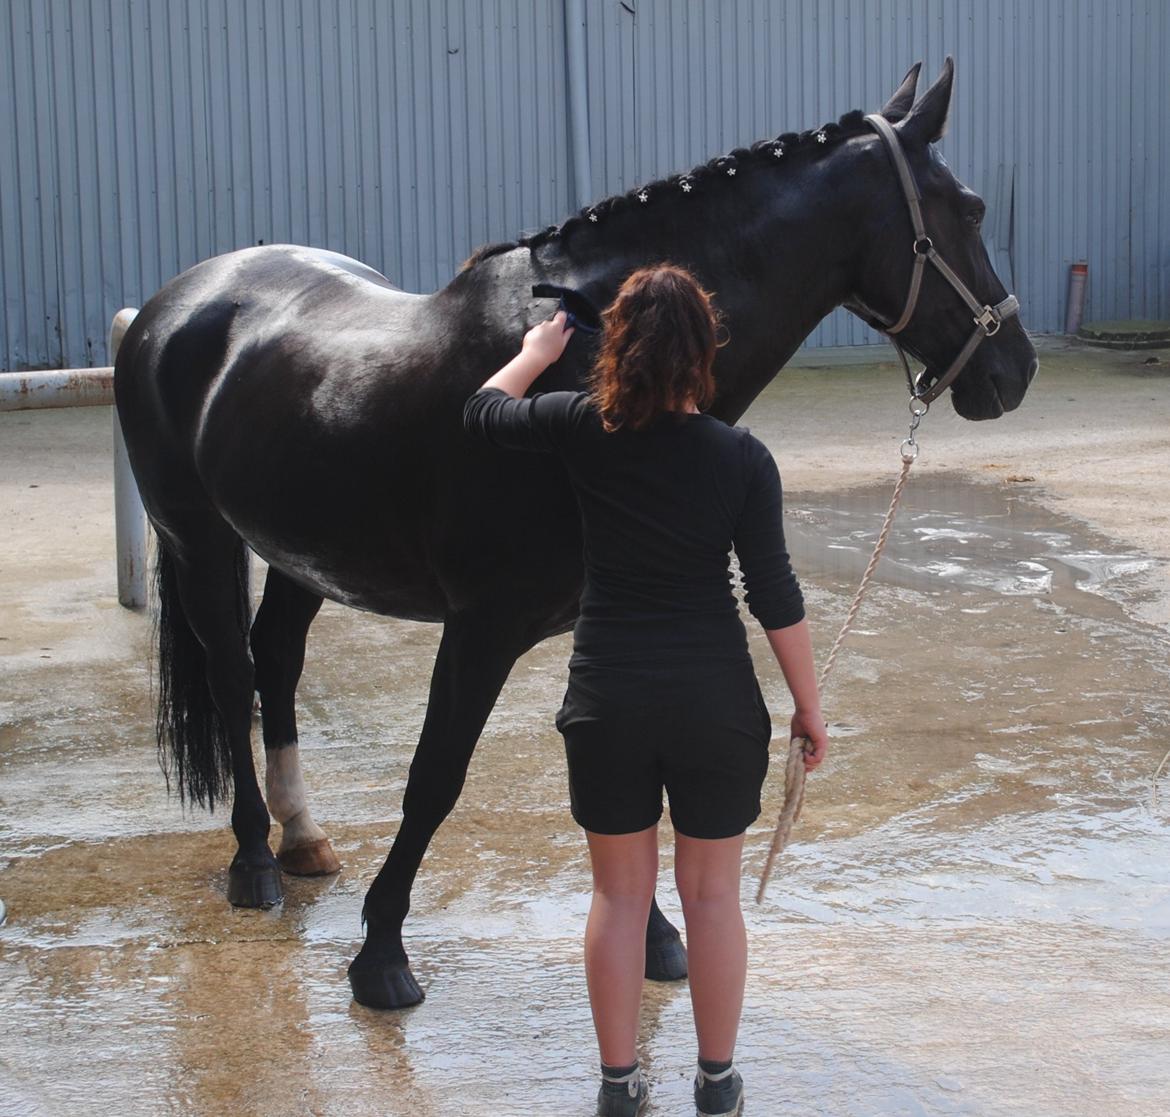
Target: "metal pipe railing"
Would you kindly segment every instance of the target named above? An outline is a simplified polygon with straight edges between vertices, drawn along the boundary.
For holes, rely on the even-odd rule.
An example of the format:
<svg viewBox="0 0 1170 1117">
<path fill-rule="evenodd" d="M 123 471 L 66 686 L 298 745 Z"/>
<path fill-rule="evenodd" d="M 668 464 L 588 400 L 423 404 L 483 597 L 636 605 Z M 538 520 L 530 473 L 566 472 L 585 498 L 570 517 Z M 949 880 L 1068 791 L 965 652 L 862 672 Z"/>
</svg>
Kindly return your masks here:
<svg viewBox="0 0 1170 1117">
<path fill-rule="evenodd" d="M 109 406 L 114 403 L 113 366 L 96 368 L 52 370 L 23 373 L 0 373 L 0 412 L 52 408 L 87 406 Z"/>
</svg>

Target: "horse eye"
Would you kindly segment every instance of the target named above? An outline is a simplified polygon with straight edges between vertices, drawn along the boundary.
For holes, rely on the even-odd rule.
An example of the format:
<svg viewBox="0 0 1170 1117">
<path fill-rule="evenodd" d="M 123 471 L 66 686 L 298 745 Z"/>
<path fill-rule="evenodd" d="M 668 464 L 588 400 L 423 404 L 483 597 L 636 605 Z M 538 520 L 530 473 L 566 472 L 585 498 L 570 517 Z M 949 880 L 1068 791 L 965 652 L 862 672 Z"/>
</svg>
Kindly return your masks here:
<svg viewBox="0 0 1170 1117">
<path fill-rule="evenodd" d="M 973 228 L 979 228 L 983 221 L 985 214 L 985 209 L 972 210 L 966 214 L 965 219 Z"/>
</svg>

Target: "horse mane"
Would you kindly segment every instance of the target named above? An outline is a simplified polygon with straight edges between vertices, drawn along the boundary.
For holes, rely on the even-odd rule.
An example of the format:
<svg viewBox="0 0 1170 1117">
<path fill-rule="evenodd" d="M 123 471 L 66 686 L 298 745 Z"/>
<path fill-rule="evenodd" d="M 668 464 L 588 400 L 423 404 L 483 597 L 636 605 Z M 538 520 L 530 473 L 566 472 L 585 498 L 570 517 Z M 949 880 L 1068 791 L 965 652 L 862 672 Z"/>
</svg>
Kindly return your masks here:
<svg viewBox="0 0 1170 1117">
<path fill-rule="evenodd" d="M 792 160 L 822 157 L 844 139 L 869 132 L 862 110 L 854 110 L 840 117 L 838 121 L 799 133 L 788 132 L 714 158 L 685 172 L 651 182 L 585 207 L 559 224 L 554 224 L 534 233 L 520 235 L 515 241 L 490 243 L 477 248 L 460 268 L 461 273 L 490 257 L 521 247 L 536 248 L 553 240 L 565 238 L 581 228 L 597 225 L 616 212 L 643 206 L 638 196 L 647 191 L 651 199 L 665 190 L 678 191 L 686 181 L 693 190 L 718 180 L 735 176 L 739 169 L 760 166 L 775 168 L 788 165 Z"/>
</svg>

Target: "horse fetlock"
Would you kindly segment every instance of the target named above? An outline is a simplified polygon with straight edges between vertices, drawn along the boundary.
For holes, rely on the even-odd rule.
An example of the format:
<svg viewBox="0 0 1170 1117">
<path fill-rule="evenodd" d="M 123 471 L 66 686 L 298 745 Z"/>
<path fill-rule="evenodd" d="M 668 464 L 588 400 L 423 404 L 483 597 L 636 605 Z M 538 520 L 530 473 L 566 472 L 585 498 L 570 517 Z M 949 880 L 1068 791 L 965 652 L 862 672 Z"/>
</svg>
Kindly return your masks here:
<svg viewBox="0 0 1170 1117">
<path fill-rule="evenodd" d="M 361 916 L 365 933 L 365 941 L 355 961 L 356 964 L 368 964 L 376 960 L 380 962 L 407 962 L 407 957 L 402 938 L 402 929 L 404 918 L 396 918 L 381 910 L 372 912 L 368 896 Z"/>
<path fill-rule="evenodd" d="M 328 839 L 324 831 L 312 818 L 307 808 L 291 816 L 277 820 L 281 823 L 282 831 L 280 847 L 281 851 Z"/>
</svg>

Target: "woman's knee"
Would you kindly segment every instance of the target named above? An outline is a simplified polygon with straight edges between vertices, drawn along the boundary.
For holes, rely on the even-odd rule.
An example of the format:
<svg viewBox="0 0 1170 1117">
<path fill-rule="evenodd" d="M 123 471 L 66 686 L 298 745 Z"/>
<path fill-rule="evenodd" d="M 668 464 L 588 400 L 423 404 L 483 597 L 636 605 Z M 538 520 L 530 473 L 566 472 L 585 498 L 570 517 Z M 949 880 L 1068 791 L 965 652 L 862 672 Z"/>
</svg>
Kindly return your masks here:
<svg viewBox="0 0 1170 1117">
<path fill-rule="evenodd" d="M 701 907 L 738 907 L 740 891 L 740 867 L 743 839 L 742 835 L 726 839 L 707 840 L 690 838 L 680 834 L 676 838 L 675 879 L 684 911 Z"/>
<path fill-rule="evenodd" d="M 696 916 L 713 915 L 730 915 L 740 910 L 740 899 L 738 881 L 734 887 L 729 887 L 723 882 L 709 881 L 691 881 L 684 884 L 680 882 L 678 888 L 684 919 L 691 920 Z"/>
<path fill-rule="evenodd" d="M 648 908 L 656 886 L 658 863 L 657 832 L 655 827 L 635 834 L 623 835 L 599 835 L 587 832 L 593 876 L 594 892 L 616 903 L 629 904 L 643 904 Z"/>
</svg>

